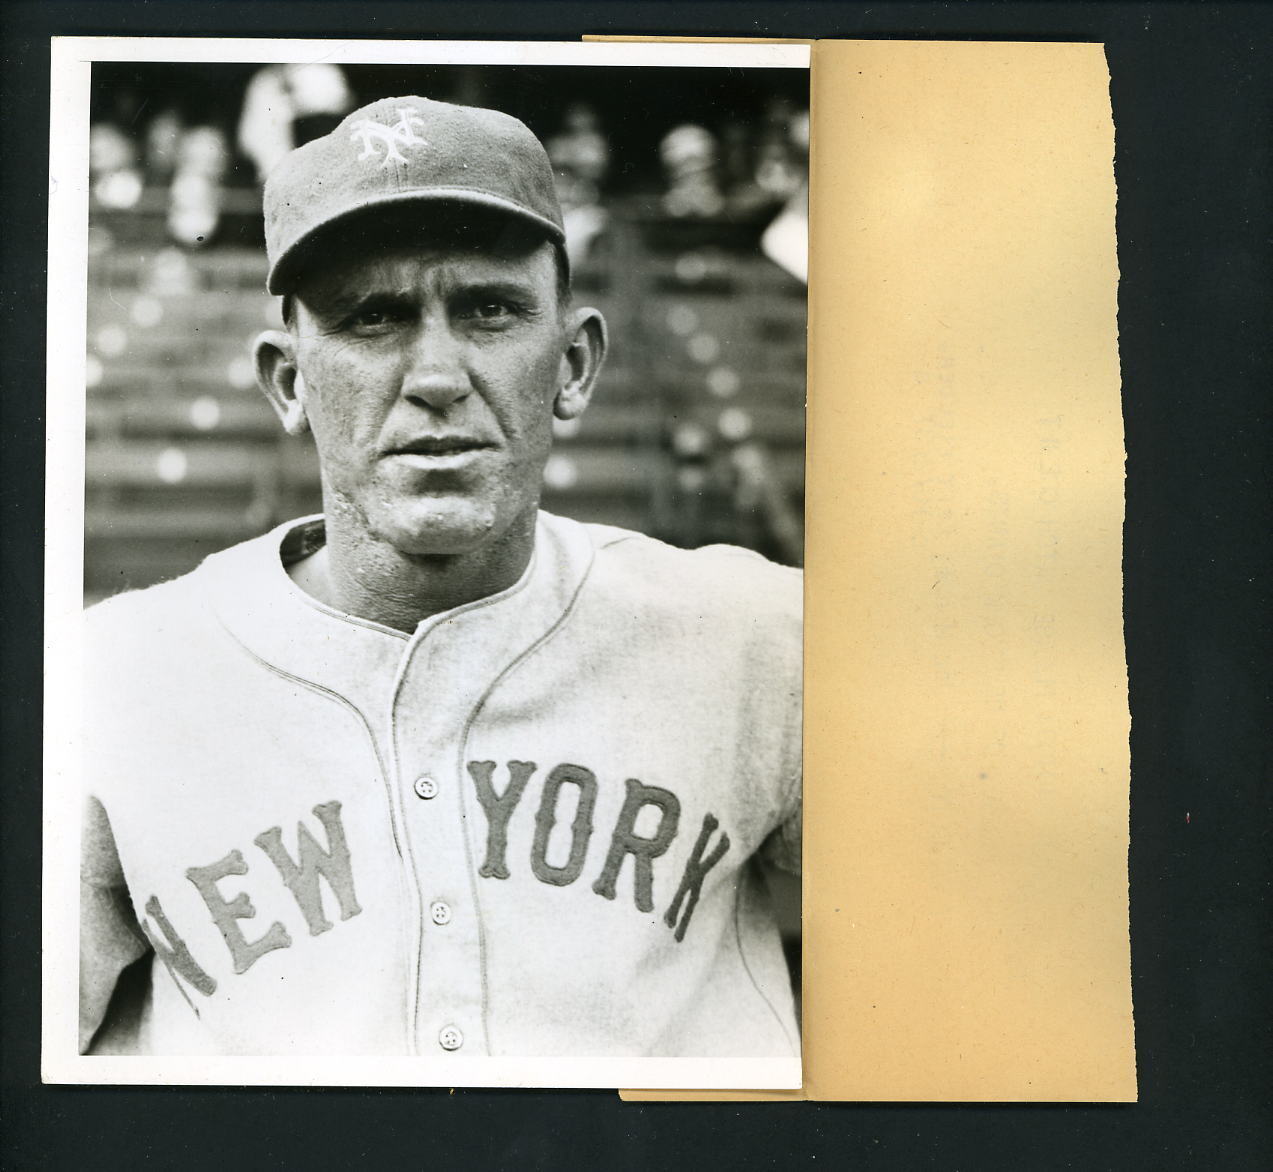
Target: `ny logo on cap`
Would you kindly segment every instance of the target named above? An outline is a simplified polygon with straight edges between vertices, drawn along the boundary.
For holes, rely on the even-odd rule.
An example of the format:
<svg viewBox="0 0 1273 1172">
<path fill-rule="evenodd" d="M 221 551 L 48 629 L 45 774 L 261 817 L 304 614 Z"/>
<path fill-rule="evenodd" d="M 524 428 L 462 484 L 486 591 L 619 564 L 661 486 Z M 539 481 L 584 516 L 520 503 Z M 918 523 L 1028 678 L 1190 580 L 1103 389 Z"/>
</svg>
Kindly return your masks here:
<svg viewBox="0 0 1273 1172">
<path fill-rule="evenodd" d="M 395 162 L 407 163 L 406 159 L 398 150 L 399 146 L 417 145 L 426 146 L 426 141 L 415 134 L 413 124 L 424 124 L 421 116 L 408 108 L 398 108 L 399 120 L 396 125 L 388 126 L 364 118 L 353 124 L 351 140 L 361 140 L 364 149 L 358 160 L 380 157 L 374 144 L 379 143 L 385 150 L 382 166 L 388 166 Z"/>
</svg>

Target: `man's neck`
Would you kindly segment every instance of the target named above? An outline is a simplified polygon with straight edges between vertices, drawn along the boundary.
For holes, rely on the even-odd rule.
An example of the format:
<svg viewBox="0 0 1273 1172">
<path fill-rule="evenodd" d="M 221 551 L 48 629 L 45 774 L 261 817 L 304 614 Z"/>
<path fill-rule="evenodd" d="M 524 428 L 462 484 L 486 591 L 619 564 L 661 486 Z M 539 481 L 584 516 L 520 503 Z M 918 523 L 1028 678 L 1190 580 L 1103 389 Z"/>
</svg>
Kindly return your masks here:
<svg viewBox="0 0 1273 1172">
<path fill-rule="evenodd" d="M 439 556 L 410 556 L 363 533 L 349 534 L 328 515 L 326 543 L 320 550 L 287 568 L 290 576 L 301 589 L 333 609 L 409 633 L 428 617 L 500 592 L 515 584 L 527 567 L 534 547 L 534 514 L 511 527 L 499 540 L 470 553 Z"/>
</svg>

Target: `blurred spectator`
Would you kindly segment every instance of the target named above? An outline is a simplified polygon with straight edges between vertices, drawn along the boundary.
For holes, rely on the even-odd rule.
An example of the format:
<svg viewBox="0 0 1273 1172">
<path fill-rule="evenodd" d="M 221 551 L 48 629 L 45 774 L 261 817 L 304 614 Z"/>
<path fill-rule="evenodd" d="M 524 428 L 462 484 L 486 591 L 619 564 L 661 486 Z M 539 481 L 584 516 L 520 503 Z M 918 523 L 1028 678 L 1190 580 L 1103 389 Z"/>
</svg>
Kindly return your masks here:
<svg viewBox="0 0 1273 1172">
<path fill-rule="evenodd" d="M 572 266 L 578 266 L 586 257 L 596 237 L 604 231 L 609 216 L 600 203 L 600 186 L 609 167 L 609 144 L 600 130 L 596 113 L 590 106 L 580 103 L 568 108 L 564 117 L 562 130 L 546 140 L 545 145 L 554 173 L 559 201 L 562 207 L 567 252 Z"/>
<path fill-rule="evenodd" d="M 808 284 L 808 242 L 809 238 L 807 186 L 802 186 L 789 200 L 784 208 L 764 232 L 761 241 L 761 248 L 765 255 L 796 278 Z"/>
<path fill-rule="evenodd" d="M 788 99 L 775 97 L 768 105 L 760 132 L 756 168 L 756 183 L 776 200 L 787 200 L 799 187 L 804 178 L 804 167 L 795 156 L 796 145 L 792 132 L 799 116 Z M 807 128 L 805 134 L 805 152 L 807 157 Z"/>
<path fill-rule="evenodd" d="M 143 188 L 142 177 L 137 165 L 137 154 L 134 142 L 113 123 L 101 122 L 91 126 L 89 142 L 90 179 L 93 196 L 102 207 L 124 210 L 134 207 L 140 198 Z"/>
<path fill-rule="evenodd" d="M 789 126 L 789 137 L 802 162 L 803 169 L 807 175 L 810 138 L 810 115 L 808 110 L 802 110 L 793 117 Z"/>
<path fill-rule="evenodd" d="M 788 157 L 795 184 L 782 211 L 768 227 L 762 237 L 761 248 L 769 258 L 803 282 L 808 283 L 808 244 L 809 240 L 808 195 L 809 112 L 802 111 L 791 117 L 787 130 Z"/>
<path fill-rule="evenodd" d="M 339 66 L 332 64 L 284 64 L 266 66 L 257 72 L 248 83 L 238 129 L 238 147 L 255 163 L 258 181 L 263 183 L 265 177 L 284 155 L 304 143 L 330 132 L 354 106 L 354 99 L 344 73 Z"/>
<path fill-rule="evenodd" d="M 734 119 L 726 124 L 721 133 L 722 181 L 729 213 L 736 218 L 745 219 L 773 210 L 774 197 L 757 183 L 755 175 L 753 134 L 748 122 Z"/>
<path fill-rule="evenodd" d="M 668 187 L 663 197 L 663 206 L 668 215 L 680 218 L 705 218 L 718 215 L 724 209 L 724 199 L 721 192 L 717 143 L 712 133 L 699 125 L 685 124 L 675 128 L 664 137 L 660 146 L 660 154 Z"/>
<path fill-rule="evenodd" d="M 150 121 L 145 133 L 145 155 L 147 183 L 157 186 L 168 185 L 177 168 L 183 127 L 182 119 L 175 109 L 169 108 L 160 112 Z"/>
<path fill-rule="evenodd" d="M 579 183 L 590 185 L 595 198 L 597 187 L 603 180 L 608 169 L 610 153 L 608 142 L 600 130 L 597 114 L 590 105 L 577 103 L 570 106 L 564 114 L 562 131 L 546 139 L 546 147 L 555 170 L 569 174 Z"/>
<path fill-rule="evenodd" d="M 177 169 L 171 185 L 167 225 L 169 233 L 177 242 L 190 247 L 200 246 L 209 242 L 215 233 L 220 217 L 222 197 L 222 185 L 229 160 L 228 147 L 224 133 L 214 126 L 194 127 L 182 135 L 178 148 Z"/>
</svg>

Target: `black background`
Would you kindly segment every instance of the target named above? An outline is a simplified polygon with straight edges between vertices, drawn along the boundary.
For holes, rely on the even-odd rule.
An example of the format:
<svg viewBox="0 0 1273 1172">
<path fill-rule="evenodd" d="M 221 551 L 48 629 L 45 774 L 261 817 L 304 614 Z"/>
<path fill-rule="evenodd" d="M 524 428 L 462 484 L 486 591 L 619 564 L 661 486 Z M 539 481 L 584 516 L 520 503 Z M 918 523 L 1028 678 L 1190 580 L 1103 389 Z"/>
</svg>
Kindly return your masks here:
<svg viewBox="0 0 1273 1172">
<path fill-rule="evenodd" d="M 0 613 L 3 617 L 2 962 L 3 1168 L 492 1168 L 835 1167 L 1257 1169 L 1273 1163 L 1270 1079 L 1270 781 L 1269 443 L 1273 88 L 1269 79 L 1273 7 L 1232 4 L 483 3 L 44 3 L 10 3 L 2 9 L 0 183 L 3 189 L 0 382 Z M 1111 68 L 1119 189 L 1120 321 L 1128 459 L 1125 595 L 1132 717 L 1132 956 L 1141 1103 L 1117 1106 L 769 1104 L 624 1104 L 611 1092 L 369 1091 L 90 1089 L 39 1086 L 40 643 L 48 74 L 49 35 L 206 35 L 575 39 L 585 32 L 1105 41 Z"/>
</svg>

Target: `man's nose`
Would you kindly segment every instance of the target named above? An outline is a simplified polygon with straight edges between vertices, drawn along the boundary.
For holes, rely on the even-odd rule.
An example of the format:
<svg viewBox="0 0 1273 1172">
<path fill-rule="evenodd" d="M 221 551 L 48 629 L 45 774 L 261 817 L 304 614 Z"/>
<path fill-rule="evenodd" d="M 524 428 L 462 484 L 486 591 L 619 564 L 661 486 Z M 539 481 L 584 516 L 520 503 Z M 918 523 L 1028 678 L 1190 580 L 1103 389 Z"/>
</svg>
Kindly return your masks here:
<svg viewBox="0 0 1273 1172">
<path fill-rule="evenodd" d="M 471 385 L 463 359 L 463 341 L 458 338 L 448 322 L 426 319 L 418 329 L 411 348 L 410 363 L 404 375 L 402 391 L 404 396 L 423 404 L 436 411 L 444 411 L 471 392 Z"/>
</svg>

